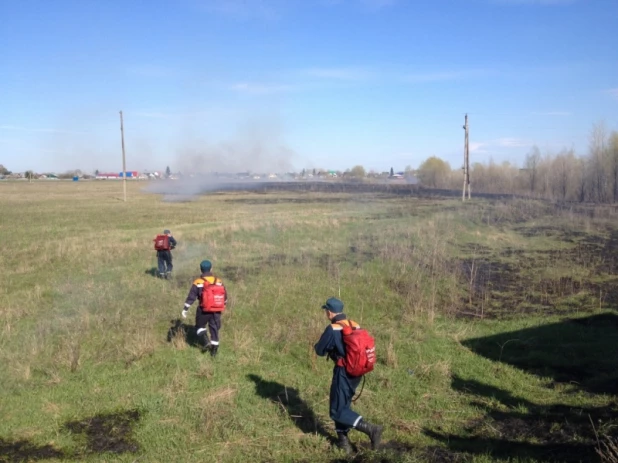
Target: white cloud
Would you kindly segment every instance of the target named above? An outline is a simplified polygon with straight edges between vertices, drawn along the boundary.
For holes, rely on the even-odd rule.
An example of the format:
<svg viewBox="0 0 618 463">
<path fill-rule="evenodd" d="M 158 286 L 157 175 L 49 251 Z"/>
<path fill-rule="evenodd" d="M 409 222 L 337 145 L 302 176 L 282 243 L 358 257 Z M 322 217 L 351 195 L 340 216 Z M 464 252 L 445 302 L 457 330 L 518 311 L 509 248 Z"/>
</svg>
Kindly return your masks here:
<svg viewBox="0 0 618 463">
<path fill-rule="evenodd" d="M 166 78 L 178 76 L 179 74 L 178 70 L 171 68 L 163 66 L 146 64 L 147 65 L 135 65 L 128 68 L 127 71 L 128 74 L 137 76 L 141 77 L 154 78 Z"/>
<path fill-rule="evenodd" d="M 370 78 L 373 74 L 373 72 L 363 68 L 348 67 L 334 68 L 322 68 L 319 67 L 315 68 L 310 68 L 300 72 L 311 77 L 336 80 L 349 80 L 347 81 L 364 80 Z"/>
<path fill-rule="evenodd" d="M 486 77 L 495 74 L 496 71 L 488 69 L 471 69 L 467 70 L 445 71 L 422 73 L 417 73 L 405 74 L 400 78 L 404 81 L 410 83 L 424 83 L 446 81 L 462 80 L 465 79 Z"/>
<path fill-rule="evenodd" d="M 470 142 L 469 147 L 470 152 L 473 152 L 479 154 L 494 152 L 501 149 L 522 148 L 526 148 L 532 146 L 532 142 L 522 139 L 514 137 L 505 137 L 487 141 L 477 142 Z"/>
<path fill-rule="evenodd" d="M 483 153 L 487 151 L 483 148 L 487 146 L 487 143 L 479 142 L 472 142 L 470 143 L 469 144 L 469 151 L 472 152 Z"/>
<path fill-rule="evenodd" d="M 289 92 L 294 90 L 294 87 L 290 85 L 276 84 L 267 84 L 252 82 L 240 82 L 230 86 L 230 90 L 231 89 L 238 92 L 257 95 L 272 94 Z"/>
<path fill-rule="evenodd" d="M 574 3 L 579 0 L 491 0 L 491 3 L 507 5 L 530 5 L 553 6 L 557 6 L 566 5 Z"/>
<path fill-rule="evenodd" d="M 197 6 L 201 9 L 218 14 L 241 20 L 254 19 L 277 20 L 280 16 L 283 8 L 288 5 L 282 0 L 195 0 Z"/>
<path fill-rule="evenodd" d="M 191 112 L 151 110 L 139 110 L 131 113 L 127 112 L 126 113 L 136 117 L 155 119 L 174 119 L 192 117 L 199 117 L 212 115 L 214 111 L 195 111 Z"/>
<path fill-rule="evenodd" d="M 11 125 L 0 125 L 0 130 L 21 131 L 32 132 L 53 133 L 76 134 L 82 134 L 87 132 L 60 129 L 44 128 L 31 128 L 19 126 Z"/>
<path fill-rule="evenodd" d="M 398 1 L 396 0 L 361 0 L 361 3 L 365 6 L 369 8 L 374 10 L 392 6 Z"/>
<path fill-rule="evenodd" d="M 502 147 L 514 148 L 519 147 L 527 147 L 533 144 L 532 143 L 522 139 L 517 138 L 505 137 L 507 138 L 502 138 L 495 140 L 495 145 Z"/>
<path fill-rule="evenodd" d="M 545 112 L 532 112 L 531 114 L 535 115 L 544 116 L 550 116 L 565 117 L 570 116 L 573 114 L 571 112 L 567 111 L 547 111 Z"/>
</svg>

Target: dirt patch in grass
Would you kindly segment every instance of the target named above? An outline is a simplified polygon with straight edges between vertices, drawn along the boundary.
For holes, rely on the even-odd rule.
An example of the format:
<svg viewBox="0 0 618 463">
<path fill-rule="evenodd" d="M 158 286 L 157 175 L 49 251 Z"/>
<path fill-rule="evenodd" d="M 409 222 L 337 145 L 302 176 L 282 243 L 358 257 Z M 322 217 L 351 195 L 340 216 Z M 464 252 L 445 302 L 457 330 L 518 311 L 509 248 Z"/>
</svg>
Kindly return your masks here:
<svg viewBox="0 0 618 463">
<path fill-rule="evenodd" d="M 126 453 L 135 453 L 139 451 L 140 447 L 138 443 L 133 436 L 133 427 L 140 418 L 140 413 L 137 409 L 106 414 L 99 414 L 83 420 L 69 422 L 65 424 L 64 428 L 74 434 L 83 436 L 85 439 L 85 452 L 97 454 L 107 452 L 119 454 Z"/>
</svg>

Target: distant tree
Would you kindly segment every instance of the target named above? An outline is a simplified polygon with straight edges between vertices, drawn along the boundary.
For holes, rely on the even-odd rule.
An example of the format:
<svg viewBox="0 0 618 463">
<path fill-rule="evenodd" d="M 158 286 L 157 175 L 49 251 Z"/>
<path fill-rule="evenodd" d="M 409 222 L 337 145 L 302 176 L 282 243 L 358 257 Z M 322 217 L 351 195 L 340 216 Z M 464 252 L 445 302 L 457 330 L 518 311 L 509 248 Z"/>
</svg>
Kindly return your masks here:
<svg viewBox="0 0 618 463">
<path fill-rule="evenodd" d="M 312 171 L 313 176 L 316 176 L 316 170 L 317 169 L 313 168 L 313 173 Z"/>
<path fill-rule="evenodd" d="M 392 166 L 390 169 L 390 177 L 393 177 L 394 175 L 394 170 Z"/>
<path fill-rule="evenodd" d="M 405 169 L 404 170 L 405 173 L 408 174 L 413 173 L 413 169 L 410 165 L 406 165 Z"/>
<path fill-rule="evenodd" d="M 363 178 L 366 176 L 366 172 L 363 166 L 359 165 L 353 167 L 350 171 L 349 175 L 352 177 L 357 178 Z"/>
<path fill-rule="evenodd" d="M 301 177 L 303 177 L 303 179 L 306 175 L 306 169 L 303 168 L 301 173 Z"/>
<path fill-rule="evenodd" d="M 96 169 L 95 172 L 95 176 L 99 176 L 100 173 L 98 169 Z"/>
<path fill-rule="evenodd" d="M 171 175 L 171 171 L 169 166 L 167 166 L 166 169 L 165 173 L 166 177 L 170 177 Z"/>
<path fill-rule="evenodd" d="M 0 175 L 10 175 L 11 173 L 12 172 L 7 169 L 1 164 L 0 165 Z"/>
<path fill-rule="evenodd" d="M 451 173 L 451 169 L 449 164 L 436 156 L 432 156 L 422 163 L 418 170 L 418 174 L 421 181 L 424 185 L 436 188 L 444 187 Z"/>
<path fill-rule="evenodd" d="M 538 171 L 539 164 L 541 160 L 541 154 L 539 148 L 536 146 L 534 146 L 531 151 L 527 154 L 525 162 L 525 167 L 528 173 L 529 179 L 529 183 L 530 191 L 534 192 L 537 187 Z"/>
<path fill-rule="evenodd" d="M 612 186 L 612 197 L 614 203 L 618 202 L 618 132 L 614 131 L 611 135 L 610 140 L 610 171 Z"/>
<path fill-rule="evenodd" d="M 25 178 L 29 180 L 30 183 L 34 177 L 34 172 L 31 170 L 29 170 L 24 173 Z"/>
</svg>

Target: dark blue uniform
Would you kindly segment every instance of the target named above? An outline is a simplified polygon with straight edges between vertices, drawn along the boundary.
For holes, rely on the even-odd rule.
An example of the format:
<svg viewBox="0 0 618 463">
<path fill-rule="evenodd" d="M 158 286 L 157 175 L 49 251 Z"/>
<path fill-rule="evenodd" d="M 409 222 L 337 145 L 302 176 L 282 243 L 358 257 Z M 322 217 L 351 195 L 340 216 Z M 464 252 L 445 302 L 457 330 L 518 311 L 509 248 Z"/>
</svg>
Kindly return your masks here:
<svg viewBox="0 0 618 463">
<path fill-rule="evenodd" d="M 173 249 L 176 247 L 177 243 L 173 236 L 169 235 L 170 250 L 161 250 L 157 251 L 158 269 L 160 277 L 164 278 L 170 275 L 173 269 L 171 249 Z"/>
<path fill-rule="evenodd" d="M 335 323 L 343 320 L 347 320 L 345 314 L 339 314 L 332 319 L 332 324 L 327 327 L 315 347 L 315 351 L 318 356 L 323 356 L 328 355 L 335 363 L 330 392 L 330 416 L 335 423 L 337 433 L 346 433 L 360 422 L 362 417 L 351 409 L 351 401 L 361 380 L 362 377 L 352 377 L 347 374 L 343 366 L 337 366 L 337 360 L 345 357 L 345 350 L 342 335 L 342 326 Z M 359 326 L 354 323 L 353 326 Z"/>
</svg>

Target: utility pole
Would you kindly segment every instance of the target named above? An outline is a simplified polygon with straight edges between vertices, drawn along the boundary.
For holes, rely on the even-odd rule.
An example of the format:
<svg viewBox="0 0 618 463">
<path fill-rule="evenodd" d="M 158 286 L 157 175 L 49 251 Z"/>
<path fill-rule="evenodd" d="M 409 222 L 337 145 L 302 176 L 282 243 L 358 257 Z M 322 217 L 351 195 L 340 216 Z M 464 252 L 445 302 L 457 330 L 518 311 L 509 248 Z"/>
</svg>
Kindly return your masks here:
<svg viewBox="0 0 618 463">
<path fill-rule="evenodd" d="M 127 198 L 126 185 L 126 173 L 125 150 L 124 140 L 123 119 L 123 115 L 121 110 L 120 112 L 120 125 L 121 133 L 122 153 L 123 175 L 123 191 L 124 201 L 125 203 Z"/>
<path fill-rule="evenodd" d="M 472 198 L 471 197 L 470 185 L 469 170 L 469 135 L 468 116 L 466 113 L 465 118 L 465 125 L 462 127 L 465 131 L 464 159 L 464 164 L 463 169 L 464 179 L 462 197 L 462 201 L 465 201 L 466 197 L 466 188 L 467 190 L 468 199 Z"/>
</svg>

